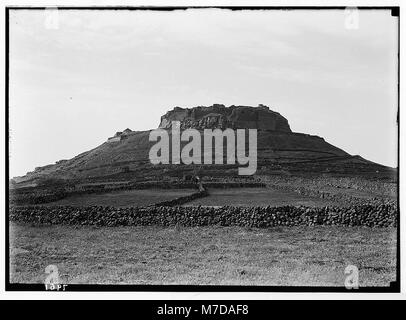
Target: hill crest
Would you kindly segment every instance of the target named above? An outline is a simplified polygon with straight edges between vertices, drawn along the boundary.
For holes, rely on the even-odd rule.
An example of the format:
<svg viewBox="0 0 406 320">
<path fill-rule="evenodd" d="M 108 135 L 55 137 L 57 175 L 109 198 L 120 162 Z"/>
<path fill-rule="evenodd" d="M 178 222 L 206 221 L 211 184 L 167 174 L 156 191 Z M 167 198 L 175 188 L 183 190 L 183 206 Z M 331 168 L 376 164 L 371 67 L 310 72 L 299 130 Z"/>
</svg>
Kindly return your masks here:
<svg viewBox="0 0 406 320">
<path fill-rule="evenodd" d="M 191 108 L 184 108 L 176 107 L 161 117 L 159 128 L 166 129 L 171 129 L 171 121 L 180 121 L 181 129 L 186 129 L 190 128 L 199 129 L 224 129 L 228 128 L 235 129 L 254 129 L 278 131 L 288 132 L 292 132 L 289 125 L 288 120 L 278 113 L 269 109 L 269 107 L 261 104 L 257 107 L 247 106 L 237 106 L 233 105 L 228 107 L 222 104 L 214 104 L 208 107 L 202 106 Z"/>
</svg>

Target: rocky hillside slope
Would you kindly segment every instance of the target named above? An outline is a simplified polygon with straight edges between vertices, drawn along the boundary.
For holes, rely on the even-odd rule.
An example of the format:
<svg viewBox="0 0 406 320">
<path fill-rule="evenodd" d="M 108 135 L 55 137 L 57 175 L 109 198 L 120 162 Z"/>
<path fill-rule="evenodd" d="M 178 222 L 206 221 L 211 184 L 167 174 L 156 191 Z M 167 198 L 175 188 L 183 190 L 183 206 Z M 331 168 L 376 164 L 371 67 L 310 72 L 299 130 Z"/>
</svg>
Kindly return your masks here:
<svg viewBox="0 0 406 320">
<path fill-rule="evenodd" d="M 159 128 L 164 129 L 171 129 L 171 121 L 180 120 L 182 128 L 197 128 L 202 133 L 204 128 L 258 128 L 258 161 L 257 174 L 262 175 L 282 174 L 335 173 L 343 175 L 386 172 L 393 173 L 393 169 L 376 164 L 366 160 L 359 156 L 352 156 L 340 149 L 330 144 L 320 137 L 291 131 L 288 121 L 278 113 L 271 111 L 265 106 L 254 107 L 240 106 L 227 107 L 215 104 L 209 107 L 201 107 L 186 109 L 176 108 L 162 116 Z M 202 175 L 214 176 L 218 175 L 233 176 L 237 175 L 237 165 L 151 165 L 148 155 L 150 149 L 155 142 L 149 142 L 149 131 L 132 131 L 127 129 L 112 138 L 94 149 L 84 152 L 69 160 L 59 161 L 53 164 L 38 168 L 22 177 L 15 177 L 14 182 L 23 184 L 34 183 L 45 178 L 69 179 L 84 181 L 101 180 L 105 181 L 126 180 L 152 180 L 168 176 L 182 176 L 186 172 L 200 170 Z"/>
</svg>

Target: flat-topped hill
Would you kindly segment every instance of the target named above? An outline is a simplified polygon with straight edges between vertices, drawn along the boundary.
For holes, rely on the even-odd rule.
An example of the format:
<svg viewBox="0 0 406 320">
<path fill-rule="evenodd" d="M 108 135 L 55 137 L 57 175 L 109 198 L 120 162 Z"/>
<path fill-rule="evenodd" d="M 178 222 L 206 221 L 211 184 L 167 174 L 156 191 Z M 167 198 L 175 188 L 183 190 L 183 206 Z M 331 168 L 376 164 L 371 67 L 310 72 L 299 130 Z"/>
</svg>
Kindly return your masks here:
<svg viewBox="0 0 406 320">
<path fill-rule="evenodd" d="M 238 129 L 243 128 L 258 129 L 257 142 L 258 151 L 257 162 L 257 175 L 281 174 L 315 174 L 336 173 L 342 175 L 372 174 L 386 172 L 393 175 L 395 170 L 366 160 L 359 156 L 353 156 L 341 149 L 328 143 L 322 138 L 318 136 L 292 132 L 286 118 L 262 105 L 258 107 L 240 106 L 225 107 L 224 105 L 215 104 L 208 107 L 184 108 L 175 108 L 162 116 L 159 128 L 168 130 L 170 136 L 171 121 L 181 121 L 181 129 L 194 128 L 199 130 L 203 135 L 203 129 L 226 128 Z M 51 178 L 81 180 L 151 180 L 168 176 L 181 176 L 187 172 L 194 172 L 198 169 L 201 175 L 214 176 L 218 175 L 227 176 L 237 176 L 237 165 L 151 165 L 149 158 L 149 150 L 157 142 L 149 142 L 150 131 L 134 131 L 127 129 L 118 132 L 110 138 L 106 137 L 106 142 L 91 150 L 84 152 L 69 160 L 58 161 L 54 164 L 39 167 L 23 176 L 14 178 L 14 182 L 33 183 L 45 178 Z M 186 141 L 180 144 L 185 145 Z"/>
</svg>

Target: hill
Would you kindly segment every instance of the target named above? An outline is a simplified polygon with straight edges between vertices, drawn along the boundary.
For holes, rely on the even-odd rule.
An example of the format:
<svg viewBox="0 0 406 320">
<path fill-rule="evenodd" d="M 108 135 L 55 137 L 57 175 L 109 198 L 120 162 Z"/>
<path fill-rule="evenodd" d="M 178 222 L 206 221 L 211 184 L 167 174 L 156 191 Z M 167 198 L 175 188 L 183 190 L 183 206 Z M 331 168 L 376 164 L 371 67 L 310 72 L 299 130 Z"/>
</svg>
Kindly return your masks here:
<svg viewBox="0 0 406 320">
<path fill-rule="evenodd" d="M 258 160 L 257 175 L 290 174 L 300 175 L 319 174 L 386 176 L 395 176 L 395 170 L 369 161 L 359 156 L 352 156 L 343 150 L 328 143 L 322 137 L 300 133 L 292 132 L 287 119 L 262 104 L 258 107 L 240 106 L 226 107 L 222 105 L 215 104 L 208 107 L 184 108 L 175 108 L 161 117 L 159 128 L 170 131 L 172 121 L 180 121 L 181 129 L 192 128 L 197 129 L 202 135 L 204 129 L 225 128 L 241 129 L 254 128 L 258 130 Z M 235 177 L 237 173 L 237 165 L 152 165 L 149 160 L 149 150 L 155 142 L 149 142 L 150 131 L 134 131 L 127 129 L 107 139 L 105 143 L 93 149 L 82 153 L 72 159 L 59 161 L 54 164 L 39 167 L 22 177 L 14 177 L 14 182 L 21 184 L 36 183 L 42 179 L 59 179 L 79 181 L 154 180 L 167 176 L 183 177 L 187 172 L 198 172 L 205 176 L 222 176 Z"/>
</svg>

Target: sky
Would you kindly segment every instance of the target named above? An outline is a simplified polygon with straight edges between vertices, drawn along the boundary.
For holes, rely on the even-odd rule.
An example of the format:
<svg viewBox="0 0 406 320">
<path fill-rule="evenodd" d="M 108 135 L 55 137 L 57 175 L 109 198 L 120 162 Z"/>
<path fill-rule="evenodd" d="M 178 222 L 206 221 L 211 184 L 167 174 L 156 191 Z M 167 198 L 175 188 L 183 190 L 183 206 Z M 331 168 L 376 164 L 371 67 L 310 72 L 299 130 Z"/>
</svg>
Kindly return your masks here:
<svg viewBox="0 0 406 320">
<path fill-rule="evenodd" d="M 35 168 L 63 159 L 69 159 L 102 143 L 116 132 L 129 128 L 133 130 L 149 130 L 157 127 L 163 114 L 177 106 L 182 107 L 207 106 L 217 103 L 227 105 L 266 105 L 288 119 L 292 131 L 318 135 L 330 143 L 354 155 L 360 155 L 369 160 L 393 167 L 397 167 L 397 20 L 386 10 L 359 10 L 358 28 L 348 28 L 349 14 L 342 10 L 297 10 L 233 11 L 217 9 L 191 9 L 183 11 L 51 10 L 16 10 L 10 12 L 9 71 L 10 176 L 21 176 Z"/>
</svg>

